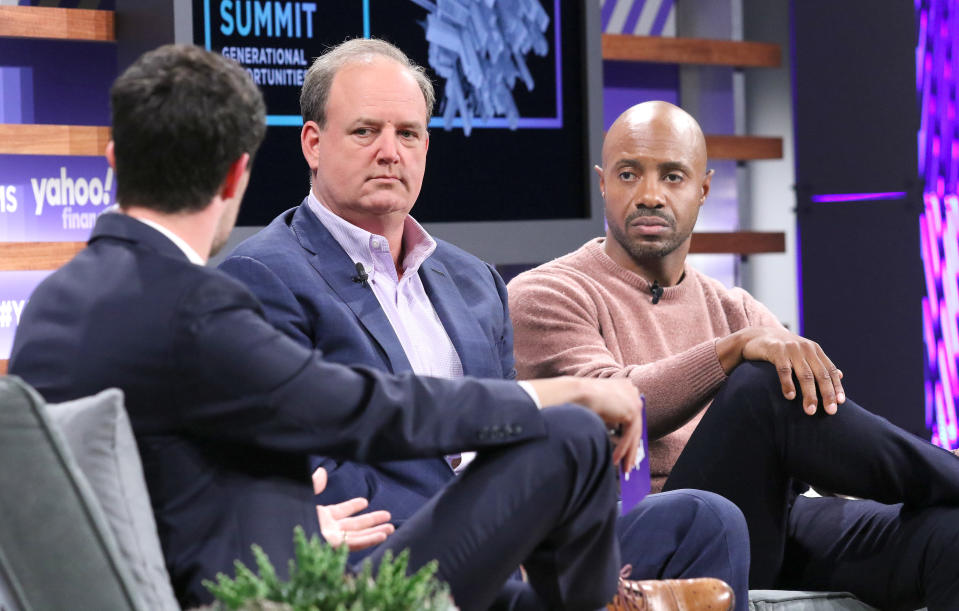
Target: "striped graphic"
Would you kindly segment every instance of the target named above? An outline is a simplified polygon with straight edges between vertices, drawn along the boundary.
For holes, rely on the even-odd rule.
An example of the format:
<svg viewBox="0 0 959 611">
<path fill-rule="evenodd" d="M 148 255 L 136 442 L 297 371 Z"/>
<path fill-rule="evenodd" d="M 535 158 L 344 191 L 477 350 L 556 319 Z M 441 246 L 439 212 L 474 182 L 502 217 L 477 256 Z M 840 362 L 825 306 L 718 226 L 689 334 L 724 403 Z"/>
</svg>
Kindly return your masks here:
<svg viewBox="0 0 959 611">
<path fill-rule="evenodd" d="M 959 398 L 959 264 L 959 126 L 957 122 L 957 73 L 954 62 L 959 52 L 959 0 L 916 0 L 918 39 L 916 51 L 916 83 L 921 105 L 921 121 L 918 136 L 919 171 L 924 178 L 924 211 L 920 218 L 920 242 L 925 274 L 926 295 L 921 302 L 925 348 L 925 419 L 933 443 L 948 449 L 959 447 L 959 427 L 957 413 Z"/>
<path fill-rule="evenodd" d="M 608 34 L 627 34 L 647 36 L 676 36 L 676 13 L 674 0 L 600 0 L 602 20 L 602 32 Z"/>
</svg>

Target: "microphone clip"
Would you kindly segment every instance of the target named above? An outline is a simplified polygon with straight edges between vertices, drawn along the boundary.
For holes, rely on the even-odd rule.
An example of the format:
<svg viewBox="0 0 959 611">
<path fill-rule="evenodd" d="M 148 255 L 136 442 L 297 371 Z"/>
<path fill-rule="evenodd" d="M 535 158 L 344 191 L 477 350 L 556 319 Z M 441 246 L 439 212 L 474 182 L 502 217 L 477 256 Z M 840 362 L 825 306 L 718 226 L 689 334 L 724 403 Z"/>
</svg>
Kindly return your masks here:
<svg viewBox="0 0 959 611">
<path fill-rule="evenodd" d="M 369 288 L 368 281 L 369 277 L 362 263 L 360 262 L 355 262 L 356 275 L 352 277 L 352 282 L 361 284 L 365 288 Z"/>
<path fill-rule="evenodd" d="M 650 288 L 652 295 L 652 304 L 657 304 L 660 300 L 664 292 L 664 288 L 659 285 L 657 280 L 654 280 Z"/>
</svg>

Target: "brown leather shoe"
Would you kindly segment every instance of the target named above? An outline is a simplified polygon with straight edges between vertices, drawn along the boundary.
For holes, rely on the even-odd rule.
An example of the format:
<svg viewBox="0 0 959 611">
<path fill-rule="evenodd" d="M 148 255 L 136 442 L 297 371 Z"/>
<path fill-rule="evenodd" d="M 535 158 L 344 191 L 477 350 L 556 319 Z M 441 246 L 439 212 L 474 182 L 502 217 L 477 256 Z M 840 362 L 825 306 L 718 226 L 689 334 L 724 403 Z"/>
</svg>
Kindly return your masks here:
<svg viewBox="0 0 959 611">
<path fill-rule="evenodd" d="M 730 586 L 721 580 L 710 578 L 633 581 L 621 576 L 618 591 L 612 602 L 607 605 L 608 611 L 729 611 L 734 606 L 734 594 Z M 628 564 L 623 570 L 623 575 L 628 575 L 631 568 Z"/>
</svg>

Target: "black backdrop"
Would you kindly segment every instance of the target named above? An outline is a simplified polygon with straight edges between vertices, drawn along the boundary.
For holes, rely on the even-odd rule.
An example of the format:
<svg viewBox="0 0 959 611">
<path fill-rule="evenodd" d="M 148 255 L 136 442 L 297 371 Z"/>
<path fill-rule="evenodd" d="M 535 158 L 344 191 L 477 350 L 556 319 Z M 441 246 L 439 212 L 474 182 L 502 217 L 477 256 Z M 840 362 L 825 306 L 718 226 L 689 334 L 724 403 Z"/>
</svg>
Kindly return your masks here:
<svg viewBox="0 0 959 611">
<path fill-rule="evenodd" d="M 872 411 L 917 434 L 927 436 L 924 423 L 923 354 L 921 307 L 924 287 L 918 228 L 923 196 L 917 168 L 916 140 L 919 118 L 914 65 L 916 38 L 913 2 L 876 2 L 872 0 L 793 0 L 796 170 L 802 301 L 803 334 L 818 341 L 845 374 L 844 384 L 851 397 Z M 851 203 L 812 203 L 813 194 L 907 192 L 905 199 Z"/>
</svg>

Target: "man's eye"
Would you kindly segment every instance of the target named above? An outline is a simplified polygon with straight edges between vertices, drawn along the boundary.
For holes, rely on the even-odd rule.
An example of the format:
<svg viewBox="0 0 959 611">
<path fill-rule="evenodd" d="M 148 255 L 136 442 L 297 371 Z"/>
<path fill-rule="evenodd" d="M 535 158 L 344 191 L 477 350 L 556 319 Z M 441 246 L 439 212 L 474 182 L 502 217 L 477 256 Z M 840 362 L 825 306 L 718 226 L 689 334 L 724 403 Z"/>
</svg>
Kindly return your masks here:
<svg viewBox="0 0 959 611">
<path fill-rule="evenodd" d="M 664 176 L 664 181 L 676 183 L 683 181 L 683 175 L 676 173 L 671 173 Z"/>
<path fill-rule="evenodd" d="M 353 134 L 359 136 L 366 136 L 371 134 L 372 130 L 368 128 L 358 128 L 354 129 Z"/>
<path fill-rule="evenodd" d="M 619 179 L 626 181 L 630 181 L 634 179 L 636 175 L 630 171 L 623 171 L 619 173 Z"/>
</svg>

